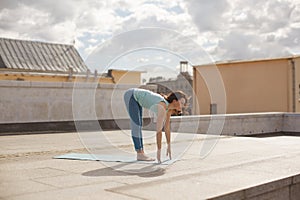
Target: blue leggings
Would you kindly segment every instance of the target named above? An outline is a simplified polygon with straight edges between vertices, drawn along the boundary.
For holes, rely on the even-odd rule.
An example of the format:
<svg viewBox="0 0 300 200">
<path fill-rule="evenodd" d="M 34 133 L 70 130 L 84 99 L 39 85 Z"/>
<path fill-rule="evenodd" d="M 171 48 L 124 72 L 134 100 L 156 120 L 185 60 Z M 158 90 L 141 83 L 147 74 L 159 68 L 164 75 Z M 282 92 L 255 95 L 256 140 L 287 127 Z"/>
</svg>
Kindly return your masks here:
<svg viewBox="0 0 300 200">
<path fill-rule="evenodd" d="M 133 95 L 134 89 L 130 89 L 126 91 L 124 95 L 124 100 L 127 110 L 129 114 L 131 123 L 130 124 L 131 128 L 131 132 L 132 138 L 134 145 L 136 151 L 141 150 L 143 149 L 143 145 L 142 130 L 143 120 L 142 115 L 143 109 L 135 99 Z"/>
</svg>

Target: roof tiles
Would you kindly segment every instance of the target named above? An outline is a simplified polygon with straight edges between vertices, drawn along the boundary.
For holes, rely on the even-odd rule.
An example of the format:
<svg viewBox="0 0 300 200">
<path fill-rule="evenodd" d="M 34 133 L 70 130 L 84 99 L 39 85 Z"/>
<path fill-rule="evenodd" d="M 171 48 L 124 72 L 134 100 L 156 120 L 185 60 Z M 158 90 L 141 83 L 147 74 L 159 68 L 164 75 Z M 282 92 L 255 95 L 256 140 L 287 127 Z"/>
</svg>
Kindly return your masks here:
<svg viewBox="0 0 300 200">
<path fill-rule="evenodd" d="M 77 51 L 73 45 L 59 44 L 39 42 L 34 41 L 20 40 L 0 38 L 0 54 L 2 61 L 0 68 L 5 68 L 13 70 L 30 71 L 55 72 L 69 72 L 69 69 L 72 68 L 74 73 L 85 73 L 88 69 L 84 62 Z"/>
</svg>

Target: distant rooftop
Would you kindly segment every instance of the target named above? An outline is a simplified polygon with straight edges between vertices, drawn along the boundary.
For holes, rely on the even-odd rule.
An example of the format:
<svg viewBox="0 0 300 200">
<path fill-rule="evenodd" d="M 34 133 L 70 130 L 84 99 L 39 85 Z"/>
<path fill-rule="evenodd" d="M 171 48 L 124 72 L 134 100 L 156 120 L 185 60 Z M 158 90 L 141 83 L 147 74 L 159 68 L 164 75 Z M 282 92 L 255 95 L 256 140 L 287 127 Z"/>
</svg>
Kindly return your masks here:
<svg viewBox="0 0 300 200">
<path fill-rule="evenodd" d="M 267 61 L 276 60 L 289 59 L 300 58 L 300 55 L 292 55 L 283 57 L 265 58 L 253 59 L 237 60 L 232 60 L 218 61 L 210 63 L 203 64 L 192 66 L 194 67 L 198 67 L 210 65 L 219 64 L 219 65 L 222 64 L 230 64 L 237 63 L 254 62 Z"/>
<path fill-rule="evenodd" d="M 88 69 L 83 60 L 73 45 L 59 44 L 32 41 L 11 39 L 4 38 L 0 38 L 0 70 L 16 71 L 29 72 L 69 72 L 70 68 L 74 73 L 86 73 Z"/>
</svg>

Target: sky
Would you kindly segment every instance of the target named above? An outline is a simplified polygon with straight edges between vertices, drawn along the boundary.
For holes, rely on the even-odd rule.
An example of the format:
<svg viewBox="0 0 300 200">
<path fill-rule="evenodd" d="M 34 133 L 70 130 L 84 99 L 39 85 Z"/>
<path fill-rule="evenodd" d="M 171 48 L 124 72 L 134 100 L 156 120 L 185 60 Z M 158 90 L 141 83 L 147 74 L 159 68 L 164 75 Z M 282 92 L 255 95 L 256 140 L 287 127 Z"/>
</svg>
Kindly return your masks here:
<svg viewBox="0 0 300 200">
<path fill-rule="evenodd" d="M 281 57 L 300 54 L 300 0 L 182 0 L 67 0 L 55 1 L 51 0 L 0 0 L 0 37 L 68 44 L 73 44 L 91 69 L 103 71 L 109 68 L 132 69 L 138 70 L 155 71 L 159 74 L 162 70 L 172 66 L 174 74 L 179 70 L 179 60 L 189 60 L 194 66 L 210 61 L 214 62 L 219 61 L 258 59 Z"/>
</svg>

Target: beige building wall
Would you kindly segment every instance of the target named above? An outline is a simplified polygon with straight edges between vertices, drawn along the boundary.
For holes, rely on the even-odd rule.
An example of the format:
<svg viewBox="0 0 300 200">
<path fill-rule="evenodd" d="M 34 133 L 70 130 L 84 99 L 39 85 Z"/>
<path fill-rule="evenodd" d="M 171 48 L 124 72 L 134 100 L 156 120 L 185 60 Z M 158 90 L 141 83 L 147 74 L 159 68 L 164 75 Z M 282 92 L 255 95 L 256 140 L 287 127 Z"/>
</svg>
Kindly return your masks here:
<svg viewBox="0 0 300 200">
<path fill-rule="evenodd" d="M 85 76 L 72 76 L 70 79 L 68 75 L 66 75 L 60 74 L 62 75 L 57 74 L 49 75 L 51 74 L 25 73 L 20 73 L 2 72 L 4 73 L 0 73 L 0 80 L 23 81 L 43 82 L 91 82 L 95 82 L 95 78 L 93 77 L 86 78 Z M 113 83 L 112 78 L 108 77 L 98 77 L 97 79 L 99 83 Z"/>
<path fill-rule="evenodd" d="M 141 73 L 143 72 L 137 71 L 133 71 L 119 70 L 113 69 L 115 70 L 110 70 L 109 72 L 112 78 L 113 83 L 124 84 L 141 84 Z"/>
<path fill-rule="evenodd" d="M 132 71 L 118 70 L 112 69 L 114 70 L 110 70 L 110 77 L 98 76 L 95 78 L 93 74 L 89 75 L 88 77 L 85 75 L 72 75 L 71 77 L 67 74 L 55 74 L 47 73 L 25 72 L 15 72 L 4 70 L 0 71 L 0 80 L 11 80 L 41 82 L 91 82 L 106 83 L 117 84 L 115 83 L 122 84 L 140 84 L 141 82 L 141 72 L 136 71 Z"/>
<path fill-rule="evenodd" d="M 294 58 L 295 68 L 295 80 L 296 78 L 295 83 L 296 81 L 295 85 L 295 89 L 296 103 L 296 112 L 300 112 L 300 57 L 299 57 L 295 59 Z"/>
<path fill-rule="evenodd" d="M 219 71 L 224 83 L 224 87 L 226 94 L 226 113 L 241 113 L 264 112 L 293 112 L 293 98 L 293 70 L 291 58 L 280 58 L 282 59 L 261 60 L 223 63 L 217 64 L 217 68 Z M 225 102 L 212 102 L 209 94 L 208 89 L 203 77 L 212 67 L 203 65 L 205 66 L 194 66 L 194 82 L 195 97 L 194 110 L 195 114 L 211 114 L 210 107 L 212 103 L 217 104 L 217 110 L 219 110 L 218 106 Z M 294 59 L 296 75 L 296 84 L 298 88 L 296 110 L 299 111 L 299 98 L 300 62 L 299 58 Z M 220 88 L 215 88 L 216 90 L 220 90 Z"/>
</svg>

